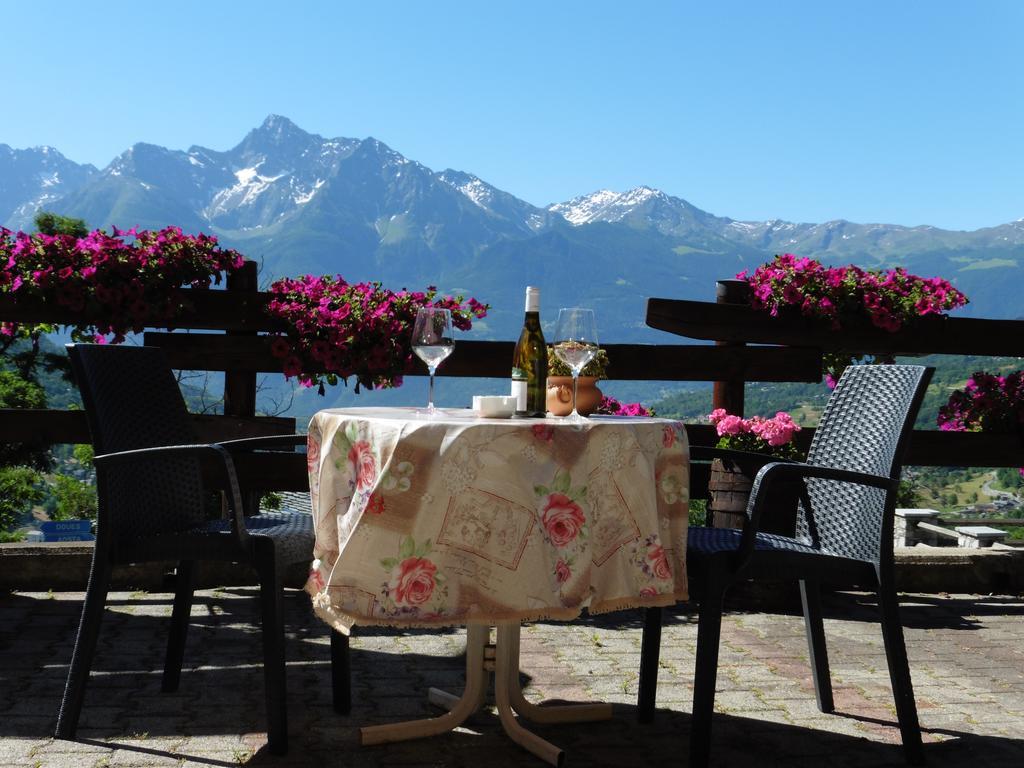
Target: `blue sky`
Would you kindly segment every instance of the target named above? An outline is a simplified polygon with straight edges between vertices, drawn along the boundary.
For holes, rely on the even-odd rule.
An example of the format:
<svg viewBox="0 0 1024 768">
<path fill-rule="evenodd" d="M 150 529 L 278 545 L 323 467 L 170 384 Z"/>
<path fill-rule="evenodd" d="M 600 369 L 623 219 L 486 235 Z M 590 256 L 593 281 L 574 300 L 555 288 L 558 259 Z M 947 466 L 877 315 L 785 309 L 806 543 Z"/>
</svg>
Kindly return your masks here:
<svg viewBox="0 0 1024 768">
<path fill-rule="evenodd" d="M 995 2 L 543 2 L 213 2 L 5 3 L 0 65 L 5 107 L 0 114 L 0 142 L 19 148 L 48 143 L 75 161 L 103 165 L 140 140 L 183 150 L 193 144 L 227 150 L 271 113 L 286 115 L 305 130 L 327 136 L 375 137 L 429 167 L 463 169 L 534 204 L 544 205 L 603 188 L 620 191 L 646 183 L 716 214 L 740 219 L 849 220 L 972 229 L 1024 218 L 1024 45 L 1024 2 Z"/>
</svg>

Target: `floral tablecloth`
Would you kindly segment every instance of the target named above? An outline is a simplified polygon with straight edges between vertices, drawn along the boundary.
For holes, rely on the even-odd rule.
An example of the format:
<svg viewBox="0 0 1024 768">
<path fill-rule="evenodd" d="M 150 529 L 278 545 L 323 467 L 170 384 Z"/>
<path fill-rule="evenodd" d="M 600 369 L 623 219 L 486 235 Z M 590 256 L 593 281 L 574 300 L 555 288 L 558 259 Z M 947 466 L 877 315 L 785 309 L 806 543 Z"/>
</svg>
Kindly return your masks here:
<svg viewBox="0 0 1024 768">
<path fill-rule="evenodd" d="M 430 421 L 405 408 L 321 410 L 310 420 L 307 455 L 316 538 L 315 555 L 306 588 L 320 617 L 343 632 L 355 624 L 411 626 L 457 625 L 473 621 L 572 619 L 585 607 L 593 613 L 638 606 L 664 606 L 687 598 L 685 556 L 688 503 L 688 450 L 684 425 L 661 419 L 605 417 L 574 425 L 558 419 L 505 420 L 475 418 L 471 411 L 452 411 Z"/>
</svg>

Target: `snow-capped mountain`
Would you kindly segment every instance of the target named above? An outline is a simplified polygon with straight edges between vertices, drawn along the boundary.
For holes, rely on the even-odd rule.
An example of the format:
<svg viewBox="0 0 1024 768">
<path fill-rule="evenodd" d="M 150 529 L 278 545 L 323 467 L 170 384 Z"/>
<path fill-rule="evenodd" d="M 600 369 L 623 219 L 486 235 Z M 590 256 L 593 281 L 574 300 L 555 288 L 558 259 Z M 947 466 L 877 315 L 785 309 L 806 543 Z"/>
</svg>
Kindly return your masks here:
<svg viewBox="0 0 1024 768">
<path fill-rule="evenodd" d="M 433 284 L 473 294 L 495 306 L 480 332 L 509 338 L 521 322 L 522 285 L 545 285 L 544 304 L 557 307 L 586 299 L 600 303 L 609 326 L 620 329 L 620 340 L 653 339 L 642 330 L 644 297 L 712 298 L 715 282 L 787 250 L 831 263 L 902 264 L 919 273 L 948 277 L 971 296 L 974 313 L 1011 317 L 1021 314 L 1014 288 L 1024 276 L 1024 220 L 971 232 L 851 222 L 796 223 L 777 220 L 750 222 L 713 215 L 682 199 L 644 185 L 621 193 L 602 190 L 541 209 L 469 173 L 450 169 L 435 172 L 373 138 L 327 138 L 306 132 L 284 117 L 271 115 L 234 147 L 223 152 L 195 145 L 182 152 L 140 142 L 120 155 L 101 171 L 69 160 L 51 148 L 15 150 L 0 143 L 0 224 L 26 230 L 38 208 L 85 219 L 90 226 L 159 227 L 174 223 L 189 231 L 208 231 L 262 264 L 263 279 L 309 272 L 342 273 L 349 280 L 376 279 L 397 287 Z"/>
<path fill-rule="evenodd" d="M 80 165 L 69 160 L 52 147 L 43 146 L 21 150 L 13 149 L 5 144 L 0 144 L 0 222 L 16 229 L 29 226 L 37 210 L 45 208 L 71 191 L 81 186 L 98 172 L 93 165 Z"/>
</svg>

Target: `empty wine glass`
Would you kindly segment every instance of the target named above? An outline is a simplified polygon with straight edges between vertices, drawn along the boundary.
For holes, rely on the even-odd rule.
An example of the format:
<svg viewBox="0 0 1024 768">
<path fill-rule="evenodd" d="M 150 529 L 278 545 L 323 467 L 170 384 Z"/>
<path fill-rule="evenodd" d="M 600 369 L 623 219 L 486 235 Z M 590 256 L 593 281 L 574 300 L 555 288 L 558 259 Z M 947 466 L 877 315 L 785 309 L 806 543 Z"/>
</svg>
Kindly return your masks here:
<svg viewBox="0 0 1024 768">
<path fill-rule="evenodd" d="M 429 373 L 429 392 L 426 414 L 429 418 L 438 412 L 433 403 L 434 378 L 437 367 L 450 355 L 454 348 L 453 328 L 450 310 L 443 308 L 426 306 L 418 310 L 412 333 L 412 348 L 416 355 L 427 365 Z"/>
<path fill-rule="evenodd" d="M 560 309 L 554 339 L 554 351 L 557 357 L 571 368 L 573 380 L 573 408 L 571 414 L 565 418 L 578 423 L 583 420 L 576 407 L 576 398 L 578 377 L 584 366 L 597 355 L 598 347 L 595 316 L 592 309 L 575 307 Z"/>
</svg>

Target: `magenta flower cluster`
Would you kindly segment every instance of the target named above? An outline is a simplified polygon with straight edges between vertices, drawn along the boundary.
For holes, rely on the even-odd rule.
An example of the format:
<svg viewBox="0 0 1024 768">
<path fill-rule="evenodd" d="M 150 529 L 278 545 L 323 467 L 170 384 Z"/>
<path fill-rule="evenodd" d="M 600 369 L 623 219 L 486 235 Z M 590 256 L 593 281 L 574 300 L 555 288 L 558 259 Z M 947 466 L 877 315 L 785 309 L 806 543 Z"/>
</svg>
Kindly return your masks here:
<svg viewBox="0 0 1024 768">
<path fill-rule="evenodd" d="M 451 309 L 454 327 L 469 331 L 473 320 L 485 317 L 490 306 L 471 298 L 466 301 L 462 295 L 437 297 L 437 289 L 431 285 L 424 291 L 391 291 L 374 282 L 350 284 L 341 277 L 307 275 L 296 279 L 286 278 L 274 282 L 269 289 L 273 297 L 268 306 L 269 315 L 284 321 L 286 332 L 272 336 L 272 353 L 283 361 L 283 371 L 287 378 L 297 377 L 302 386 L 319 386 L 322 394 L 324 385 L 355 378 L 357 392 L 360 385 L 370 388 L 400 387 L 404 374 L 412 369 L 411 331 L 417 311 L 422 305 Z"/>
<path fill-rule="evenodd" d="M 798 452 L 793 442 L 795 434 L 801 430 L 789 414 L 780 411 L 773 417 L 768 419 L 758 416 L 746 418 L 726 413 L 725 409 L 720 408 L 712 411 L 708 418 L 719 436 L 717 447 L 750 452 L 764 453 L 783 458 L 797 458 Z"/>
<path fill-rule="evenodd" d="M 786 253 L 759 267 L 749 276 L 745 270 L 736 275 L 751 286 L 751 304 L 755 309 L 766 310 L 774 317 L 785 307 L 796 307 L 803 315 L 828 321 L 833 330 L 841 330 L 844 321 L 857 316 L 866 316 L 874 326 L 893 333 L 918 317 L 940 314 L 968 304 L 967 297 L 941 277 L 925 278 L 908 273 L 903 267 L 886 270 L 864 270 L 856 266 L 826 267 L 816 260 Z M 828 385 L 833 388 L 842 371 L 853 359 L 850 354 L 832 352 L 825 355 L 823 361 Z"/>
<path fill-rule="evenodd" d="M 214 235 L 185 235 L 179 227 L 168 227 L 159 231 L 115 230 L 111 236 L 98 229 L 81 238 L 65 235 L 31 234 L 0 228 L 0 292 L 32 297 L 81 314 L 82 319 L 69 326 L 75 341 L 122 342 L 129 331 L 140 332 L 146 325 L 170 327 L 190 303 L 182 286 L 204 289 L 221 282 L 221 273 L 239 269 L 245 259 L 236 251 L 220 248 Z M 9 338 L 33 335 L 46 327 L 28 327 L 5 321 L 0 326 L 0 336 Z"/>
<path fill-rule="evenodd" d="M 605 395 L 596 409 L 595 413 L 604 415 L 635 416 L 652 417 L 656 414 L 653 409 L 644 406 L 640 403 L 623 403 L 615 398 Z"/>
<path fill-rule="evenodd" d="M 752 290 L 751 302 L 755 308 L 767 310 L 774 316 L 784 307 L 797 307 L 803 315 L 830 320 L 833 330 L 841 329 L 843 318 L 865 314 L 876 327 L 892 332 L 900 330 L 904 324 L 916 317 L 942 313 L 965 305 L 968 301 L 967 297 L 942 278 L 923 278 L 909 273 L 903 268 L 884 270 L 863 270 L 853 265 L 827 268 L 816 260 L 787 253 L 776 257 L 770 262 L 759 267 L 750 276 L 743 270 L 736 278 L 748 280 Z"/>
<path fill-rule="evenodd" d="M 944 431 L 982 431 L 1011 433 L 1016 431 L 1024 437 L 1024 371 L 1015 371 L 1005 375 L 976 372 L 966 382 L 964 388 L 952 392 L 946 405 L 940 407 L 937 419 L 938 426 Z M 1024 468 L 1019 468 L 1020 475 L 1024 477 Z"/>
<path fill-rule="evenodd" d="M 1006 375 L 999 375 L 976 371 L 967 381 L 964 388 L 952 392 L 946 405 L 940 407 L 937 420 L 940 429 L 946 431 L 975 431 L 1008 432 L 1024 429 L 1024 371 L 1015 371 Z"/>
</svg>

